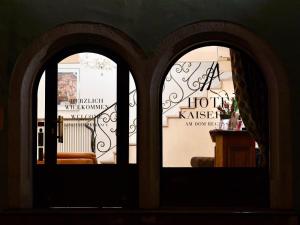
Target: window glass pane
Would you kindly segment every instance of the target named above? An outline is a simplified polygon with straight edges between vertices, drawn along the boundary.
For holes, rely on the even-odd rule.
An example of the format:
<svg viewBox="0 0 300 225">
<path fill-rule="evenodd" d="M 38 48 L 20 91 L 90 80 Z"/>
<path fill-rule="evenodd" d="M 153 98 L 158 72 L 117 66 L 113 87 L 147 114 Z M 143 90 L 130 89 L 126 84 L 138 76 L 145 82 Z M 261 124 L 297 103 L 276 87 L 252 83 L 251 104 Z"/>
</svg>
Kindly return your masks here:
<svg viewBox="0 0 300 225">
<path fill-rule="evenodd" d="M 39 83 L 37 95 L 37 103 L 38 101 L 37 108 L 37 162 L 41 164 L 43 164 L 42 163 L 44 159 L 44 155 L 45 131 L 45 73 L 43 73 Z"/>
<path fill-rule="evenodd" d="M 58 65 L 58 91 L 57 96 L 58 108 L 58 116 L 63 116 L 64 120 L 63 130 L 64 136 L 63 143 L 59 143 L 59 139 L 57 145 L 58 163 L 60 163 L 60 156 L 62 157 L 61 161 L 66 163 L 70 162 L 72 164 L 81 161 L 87 163 L 110 164 L 115 164 L 117 148 L 116 143 L 116 129 L 117 117 L 116 104 L 117 98 L 116 92 L 117 64 L 105 56 L 93 53 L 86 52 L 70 56 L 61 61 Z M 65 159 L 65 157 L 70 157 L 70 159 Z"/>
<path fill-rule="evenodd" d="M 117 148 L 116 143 L 116 125 L 117 121 L 116 100 L 116 93 L 117 65 L 107 57 L 97 54 L 85 52 L 69 56 L 58 63 L 57 80 L 57 109 L 58 121 L 57 160 L 58 164 L 115 164 Z M 38 90 L 38 128 L 38 132 L 42 131 L 40 126 L 44 120 L 45 96 L 45 78 L 43 73 Z M 37 159 L 42 159 L 41 151 Z"/>
<path fill-rule="evenodd" d="M 131 73 L 130 72 L 129 81 L 129 163 L 134 164 L 136 163 L 136 158 L 137 158 L 136 154 L 137 138 L 137 92 L 134 80 Z"/>
<path fill-rule="evenodd" d="M 244 141 L 240 131 L 243 127 L 235 98 L 232 76 L 229 48 L 214 46 L 210 46 L 196 49 L 186 54 L 177 61 L 172 67 L 168 73 L 163 84 L 162 99 L 162 123 L 163 145 L 163 167 L 224 167 L 223 160 L 235 162 L 241 162 L 234 165 L 245 166 L 249 166 L 248 161 L 253 161 L 255 167 L 255 148 L 244 148 L 228 149 L 218 146 L 214 134 L 218 134 L 218 138 L 228 137 L 229 133 L 231 138 L 236 137 L 233 145 L 237 146 Z M 229 119 L 232 118 L 234 113 L 236 120 L 229 124 Z M 253 137 L 249 142 L 254 143 Z M 221 114 L 225 113 L 222 117 L 221 121 Z"/>
<path fill-rule="evenodd" d="M 58 118 L 57 133 L 58 137 L 57 144 L 57 163 L 62 164 L 117 164 L 117 145 L 116 141 L 117 115 L 117 64 L 110 59 L 102 55 L 88 52 L 84 52 L 69 56 L 58 63 L 57 80 L 57 114 Z M 137 96 L 135 83 L 131 74 L 129 74 L 129 143 L 129 163 L 136 163 L 136 148 Z M 38 144 L 37 155 L 38 163 L 43 164 L 44 148 L 44 132 L 45 110 L 45 73 L 42 74 L 38 89 L 38 132 L 37 139 Z"/>
</svg>

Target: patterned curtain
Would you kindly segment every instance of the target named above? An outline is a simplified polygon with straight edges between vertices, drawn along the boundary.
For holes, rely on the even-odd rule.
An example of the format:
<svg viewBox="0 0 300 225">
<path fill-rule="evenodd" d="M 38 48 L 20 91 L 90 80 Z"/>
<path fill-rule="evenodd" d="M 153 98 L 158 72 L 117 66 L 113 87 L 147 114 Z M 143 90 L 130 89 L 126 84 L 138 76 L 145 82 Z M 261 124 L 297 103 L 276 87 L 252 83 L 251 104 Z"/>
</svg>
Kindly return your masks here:
<svg viewBox="0 0 300 225">
<path fill-rule="evenodd" d="M 268 114 L 267 87 L 264 78 L 255 62 L 246 54 L 234 49 L 230 49 L 232 69 L 232 74 L 236 98 L 238 103 L 240 114 L 245 125 L 248 131 L 255 139 L 259 146 L 259 150 L 257 153 L 257 161 L 258 167 L 263 167 L 267 166 L 268 148 L 268 140 L 269 134 L 268 127 Z"/>
</svg>

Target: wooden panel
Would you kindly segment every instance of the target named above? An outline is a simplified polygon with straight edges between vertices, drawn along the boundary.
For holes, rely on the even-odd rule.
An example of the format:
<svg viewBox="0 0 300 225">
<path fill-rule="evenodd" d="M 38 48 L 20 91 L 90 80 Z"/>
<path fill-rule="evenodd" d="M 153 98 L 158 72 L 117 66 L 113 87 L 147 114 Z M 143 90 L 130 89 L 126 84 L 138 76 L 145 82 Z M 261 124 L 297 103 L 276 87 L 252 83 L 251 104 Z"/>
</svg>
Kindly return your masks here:
<svg viewBox="0 0 300 225">
<path fill-rule="evenodd" d="M 0 130 L 2 130 L 4 126 L 4 110 L 2 106 L 0 106 Z"/>
<path fill-rule="evenodd" d="M 121 207 L 137 207 L 138 197 L 137 166 L 135 165 L 131 165 L 126 168 L 120 168 L 113 165 L 96 165 L 88 164 L 86 165 L 57 165 L 49 170 L 43 165 L 37 165 L 34 170 L 34 206 L 38 208 L 49 207 Z M 51 179 L 52 182 L 48 182 L 50 173 L 54 179 Z"/>
<path fill-rule="evenodd" d="M 269 186 L 268 173 L 267 169 L 255 168 L 202 168 L 163 168 L 161 171 L 161 206 L 168 207 L 222 207 L 268 207 L 269 201 Z"/>
<path fill-rule="evenodd" d="M 215 152 L 215 167 L 255 167 L 256 164 L 255 159 L 256 159 L 255 154 L 255 140 L 250 136 L 248 132 L 244 131 L 230 131 L 218 130 L 214 130 L 210 132 L 212 139 L 212 141 L 216 143 Z"/>
<path fill-rule="evenodd" d="M 228 166 L 233 167 L 254 167 L 255 165 L 255 160 L 253 163 L 253 158 L 251 155 L 251 148 L 247 148 L 246 146 L 229 146 L 228 149 Z"/>
<path fill-rule="evenodd" d="M 224 151 L 222 150 L 223 148 L 223 136 L 217 136 L 216 138 L 215 155 L 215 167 L 223 167 L 224 165 Z"/>
</svg>

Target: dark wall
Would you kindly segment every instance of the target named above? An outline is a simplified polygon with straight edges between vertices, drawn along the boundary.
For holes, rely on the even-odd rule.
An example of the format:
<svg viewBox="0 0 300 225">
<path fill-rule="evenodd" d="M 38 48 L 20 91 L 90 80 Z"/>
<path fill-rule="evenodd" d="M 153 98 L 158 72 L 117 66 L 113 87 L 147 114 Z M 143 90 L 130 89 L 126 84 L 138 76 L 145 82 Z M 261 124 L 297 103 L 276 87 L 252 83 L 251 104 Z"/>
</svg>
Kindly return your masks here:
<svg viewBox="0 0 300 225">
<path fill-rule="evenodd" d="M 21 52 L 36 38 L 48 30 L 60 24 L 77 21 L 86 21 L 107 24 L 117 28 L 126 33 L 142 47 L 150 55 L 166 35 L 180 27 L 193 22 L 207 20 L 223 20 L 239 24 L 252 31 L 271 45 L 274 51 L 278 55 L 286 69 L 292 92 L 293 114 L 282 119 L 289 119 L 293 121 L 294 136 L 290 139 L 293 144 L 295 162 L 299 162 L 300 156 L 297 138 L 297 128 L 300 124 L 300 106 L 297 102 L 300 95 L 300 79 L 298 66 L 300 55 L 300 0 L 294 0 L 285 1 L 279 0 L 170 0 L 84 0 L 0 0 L 0 106 L 7 110 L 10 76 L 15 63 Z M 4 204 L 6 195 L 7 151 L 7 122 L 0 131 L 0 204 Z M 295 189 L 300 194 L 300 165 L 295 163 L 294 175 Z M 295 202 L 300 209 L 300 195 L 298 195 Z"/>
</svg>

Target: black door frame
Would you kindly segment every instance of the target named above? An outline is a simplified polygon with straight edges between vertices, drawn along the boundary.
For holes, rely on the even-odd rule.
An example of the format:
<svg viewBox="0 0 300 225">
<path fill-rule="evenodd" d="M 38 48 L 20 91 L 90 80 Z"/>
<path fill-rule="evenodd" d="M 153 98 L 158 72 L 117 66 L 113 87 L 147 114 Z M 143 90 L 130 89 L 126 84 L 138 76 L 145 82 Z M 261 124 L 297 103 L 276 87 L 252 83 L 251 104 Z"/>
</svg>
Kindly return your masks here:
<svg viewBox="0 0 300 225">
<path fill-rule="evenodd" d="M 261 168 L 191 168 L 169 167 L 163 167 L 163 128 L 162 119 L 163 115 L 162 102 L 162 93 L 165 80 L 168 73 L 177 60 L 186 54 L 198 48 L 212 46 L 217 46 L 237 49 L 236 47 L 221 41 L 212 41 L 204 43 L 196 43 L 184 49 L 170 61 L 160 85 L 159 96 L 159 106 L 160 142 L 160 200 L 161 207 L 238 207 L 249 208 L 256 207 L 267 208 L 270 206 L 269 191 L 270 182 L 269 181 L 269 167 Z M 239 49 L 244 54 L 248 54 L 243 50 Z M 269 158 L 269 151 L 266 157 Z M 197 194 L 199 193 L 206 193 L 204 194 Z"/>
<path fill-rule="evenodd" d="M 129 96 L 124 93 L 129 93 L 129 66 L 124 60 L 111 50 L 94 44 L 75 44 L 64 49 L 53 56 L 44 66 L 40 71 L 39 76 L 36 80 L 33 87 L 34 88 L 32 117 L 32 121 L 37 121 L 37 92 L 40 78 L 45 70 L 46 74 L 46 93 L 45 116 L 45 165 L 37 165 L 35 160 L 37 155 L 37 142 L 33 141 L 33 163 L 34 207 L 50 207 L 55 206 L 57 199 L 53 196 L 57 190 L 50 185 L 55 183 L 58 176 L 64 181 L 63 177 L 61 173 L 67 174 L 72 172 L 72 169 L 78 171 L 87 171 L 84 173 L 91 173 L 97 176 L 97 170 L 105 177 L 105 184 L 101 184 L 107 186 L 104 190 L 104 201 L 97 199 L 90 204 L 82 198 L 82 200 L 75 201 L 74 206 L 93 206 L 97 207 L 106 206 L 137 207 L 138 201 L 138 185 L 137 176 L 138 178 L 137 164 L 129 164 Z M 56 140 L 57 128 L 56 124 L 57 118 L 57 66 L 60 61 L 69 56 L 81 52 L 90 52 L 102 55 L 114 61 L 117 65 L 117 129 L 116 133 L 117 145 L 117 164 L 107 165 L 56 165 L 56 153 L 57 155 Z M 37 124 L 33 122 L 32 127 L 33 140 L 37 139 Z M 111 182 L 111 185 L 116 186 L 109 189 L 109 182 L 114 179 L 119 179 L 119 182 Z M 115 198 L 110 201 L 109 196 L 113 196 L 115 190 L 119 199 Z M 65 202 L 61 202 L 56 206 L 64 206 Z M 67 206 L 73 206 L 71 201 Z M 54 149 L 47 152 L 47 148 Z M 62 199 L 65 195 L 59 195 Z M 107 175 L 111 173 L 111 177 Z M 42 178 L 43 175 L 47 179 Z M 97 180 L 96 176 L 93 180 Z"/>
</svg>

